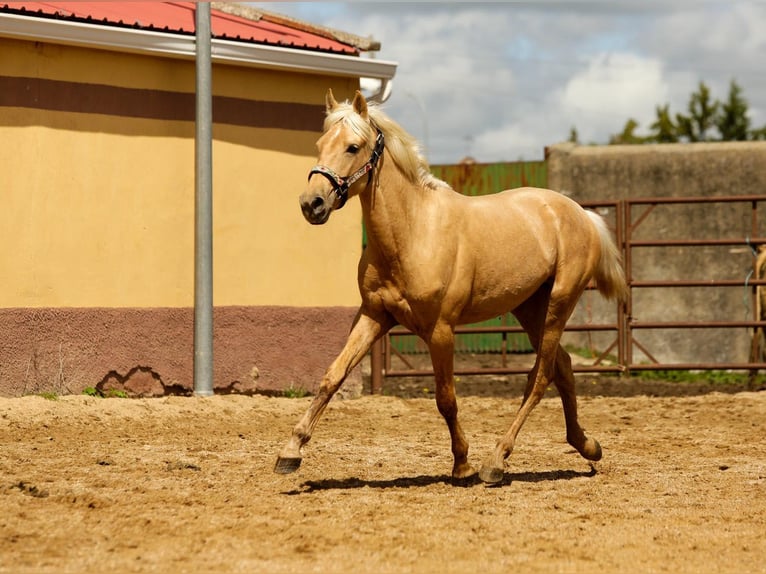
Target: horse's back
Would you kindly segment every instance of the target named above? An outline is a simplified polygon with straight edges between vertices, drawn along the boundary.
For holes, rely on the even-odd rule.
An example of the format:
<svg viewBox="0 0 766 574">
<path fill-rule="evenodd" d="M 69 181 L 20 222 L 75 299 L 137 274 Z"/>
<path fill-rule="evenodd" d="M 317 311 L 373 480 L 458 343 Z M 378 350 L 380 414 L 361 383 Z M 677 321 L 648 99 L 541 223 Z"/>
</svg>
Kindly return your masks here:
<svg viewBox="0 0 766 574">
<path fill-rule="evenodd" d="M 466 203 L 471 206 L 473 231 L 481 230 L 499 235 L 506 235 L 517 238 L 521 235 L 532 234 L 541 246 L 548 244 L 558 243 L 563 239 L 569 240 L 566 236 L 585 233 L 593 237 L 594 229 L 584 209 L 572 199 L 558 192 L 549 189 L 532 187 L 523 187 L 503 191 L 490 195 L 466 198 Z"/>
<path fill-rule="evenodd" d="M 572 199 L 561 193 L 547 188 L 531 187 L 522 187 L 505 190 L 495 195 L 506 201 L 531 208 L 536 206 L 541 208 L 546 207 L 558 210 L 569 211 L 582 211 L 582 207 Z"/>
</svg>

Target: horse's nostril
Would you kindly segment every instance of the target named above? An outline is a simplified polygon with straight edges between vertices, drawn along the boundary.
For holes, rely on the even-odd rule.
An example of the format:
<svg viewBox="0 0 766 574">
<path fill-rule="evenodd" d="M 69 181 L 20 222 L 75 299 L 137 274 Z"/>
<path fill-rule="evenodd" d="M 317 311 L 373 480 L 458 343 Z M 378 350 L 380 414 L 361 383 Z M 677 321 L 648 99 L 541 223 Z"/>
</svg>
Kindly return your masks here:
<svg viewBox="0 0 766 574">
<path fill-rule="evenodd" d="M 317 196 L 311 201 L 310 207 L 311 206 L 312 211 L 316 212 L 322 209 L 324 205 L 324 201 L 321 197 Z"/>
</svg>

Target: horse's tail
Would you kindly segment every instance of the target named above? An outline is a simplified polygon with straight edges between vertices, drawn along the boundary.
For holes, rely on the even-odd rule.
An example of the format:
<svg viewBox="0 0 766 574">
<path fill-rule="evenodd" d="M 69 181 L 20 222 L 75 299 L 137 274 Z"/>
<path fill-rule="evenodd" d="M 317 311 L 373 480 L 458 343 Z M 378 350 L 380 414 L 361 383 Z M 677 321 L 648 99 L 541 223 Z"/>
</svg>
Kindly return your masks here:
<svg viewBox="0 0 766 574">
<path fill-rule="evenodd" d="M 594 277 L 595 283 L 598 290 L 604 297 L 621 301 L 627 301 L 628 289 L 619 251 L 603 218 L 595 212 L 586 211 L 597 230 L 601 245 L 601 254 Z"/>
</svg>

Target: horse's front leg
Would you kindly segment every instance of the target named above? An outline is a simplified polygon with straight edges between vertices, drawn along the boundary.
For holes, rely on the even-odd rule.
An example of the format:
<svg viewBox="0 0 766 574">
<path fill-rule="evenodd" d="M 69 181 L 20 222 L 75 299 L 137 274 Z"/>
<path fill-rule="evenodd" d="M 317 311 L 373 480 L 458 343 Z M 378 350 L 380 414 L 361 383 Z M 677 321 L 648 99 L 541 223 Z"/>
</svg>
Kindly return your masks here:
<svg viewBox="0 0 766 574">
<path fill-rule="evenodd" d="M 324 375 L 317 394 L 306 412 L 295 427 L 289 440 L 278 456 L 274 471 L 283 475 L 296 471 L 300 465 L 302 457 L 301 449 L 310 439 L 317 423 L 328 403 L 350 372 L 361 360 L 370 348 L 374 341 L 390 329 L 395 323 L 388 315 L 377 319 L 370 316 L 360 309 L 344 347 Z"/>
<path fill-rule="evenodd" d="M 454 332 L 451 326 L 443 325 L 435 329 L 429 342 L 429 349 L 435 375 L 435 390 L 437 406 L 439 411 L 447 423 L 450 434 L 454 462 L 452 474 L 453 478 L 462 479 L 475 475 L 476 471 L 467 461 L 468 449 L 468 443 L 458 421 L 458 409 L 454 386 Z"/>
</svg>

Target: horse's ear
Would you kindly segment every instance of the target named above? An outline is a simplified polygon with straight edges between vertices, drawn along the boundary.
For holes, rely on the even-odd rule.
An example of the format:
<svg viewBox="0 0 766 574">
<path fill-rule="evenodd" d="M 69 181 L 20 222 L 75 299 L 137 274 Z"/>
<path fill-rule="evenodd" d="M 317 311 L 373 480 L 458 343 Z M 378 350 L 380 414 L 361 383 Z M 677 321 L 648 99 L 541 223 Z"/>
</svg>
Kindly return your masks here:
<svg viewBox="0 0 766 574">
<path fill-rule="evenodd" d="M 353 110 L 365 119 L 367 119 L 368 115 L 368 110 L 367 103 L 364 97 L 361 92 L 357 90 L 354 98 L 352 104 Z"/>
<path fill-rule="evenodd" d="M 329 113 L 333 111 L 338 105 L 338 103 L 335 99 L 332 90 L 328 89 L 326 96 L 326 112 Z"/>
</svg>

